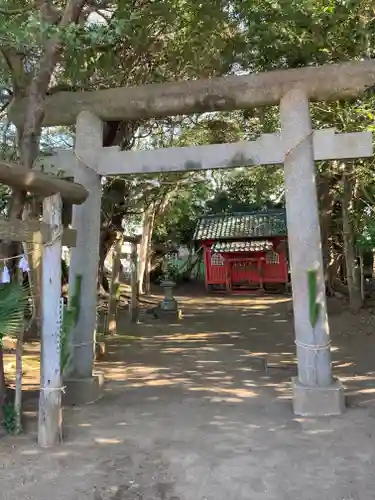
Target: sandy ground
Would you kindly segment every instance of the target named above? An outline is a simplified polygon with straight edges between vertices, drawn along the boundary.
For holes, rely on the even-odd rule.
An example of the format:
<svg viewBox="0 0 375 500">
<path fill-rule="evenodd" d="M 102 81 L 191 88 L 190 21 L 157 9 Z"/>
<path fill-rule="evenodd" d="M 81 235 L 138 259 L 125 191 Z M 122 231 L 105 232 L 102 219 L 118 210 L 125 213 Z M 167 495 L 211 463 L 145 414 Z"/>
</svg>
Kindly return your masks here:
<svg viewBox="0 0 375 500">
<path fill-rule="evenodd" d="M 56 449 L 43 451 L 37 448 L 34 403 L 26 402 L 26 433 L 19 438 L 9 437 L 0 440 L 0 499 L 65 500 L 290 500 L 373 500 L 375 496 L 375 450 L 374 317 L 368 313 L 354 318 L 347 312 L 331 315 L 334 370 L 346 386 L 349 408 L 342 417 L 317 419 L 296 418 L 291 411 L 290 378 L 296 373 L 292 324 L 286 313 L 287 305 L 275 297 L 196 297 L 179 297 L 185 315 L 180 323 L 143 316 L 141 325 L 130 326 L 124 314 L 120 336 L 108 342 L 107 358 L 97 365 L 107 376 L 104 397 L 95 404 L 65 410 L 65 442 Z M 267 354 L 270 366 L 267 371 L 255 355 Z M 30 346 L 31 370 L 35 370 L 35 346 Z M 27 383 L 32 384 L 31 374 Z"/>
</svg>

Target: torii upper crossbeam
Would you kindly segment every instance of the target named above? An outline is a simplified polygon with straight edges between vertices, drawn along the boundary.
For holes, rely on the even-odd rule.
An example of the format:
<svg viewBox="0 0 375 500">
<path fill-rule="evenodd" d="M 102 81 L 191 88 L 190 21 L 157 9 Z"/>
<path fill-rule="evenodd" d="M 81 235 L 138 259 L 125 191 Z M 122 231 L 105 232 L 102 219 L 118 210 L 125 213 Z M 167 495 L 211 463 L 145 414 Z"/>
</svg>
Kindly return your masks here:
<svg viewBox="0 0 375 500">
<path fill-rule="evenodd" d="M 361 62 L 353 62 L 341 64 L 332 64 L 288 70 L 281 70 L 238 76 L 230 76 L 201 80 L 194 80 L 109 89 L 86 92 L 59 92 L 47 98 L 43 126 L 72 125 L 81 111 L 90 111 L 104 121 L 119 120 L 135 120 L 214 111 L 227 111 L 252 108 L 270 105 L 277 105 L 288 90 L 295 88 L 302 90 L 310 101 L 331 101 L 356 97 L 375 84 L 375 59 Z M 9 117 L 16 125 L 23 124 L 26 100 L 15 100 L 9 108 Z"/>
</svg>

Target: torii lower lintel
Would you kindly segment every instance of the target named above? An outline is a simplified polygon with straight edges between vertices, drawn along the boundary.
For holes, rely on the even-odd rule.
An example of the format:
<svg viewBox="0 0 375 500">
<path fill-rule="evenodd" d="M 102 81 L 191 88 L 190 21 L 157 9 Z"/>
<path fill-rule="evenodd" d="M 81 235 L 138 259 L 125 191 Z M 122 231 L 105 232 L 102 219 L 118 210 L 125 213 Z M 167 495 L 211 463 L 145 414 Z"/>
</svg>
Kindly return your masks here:
<svg viewBox="0 0 375 500">
<path fill-rule="evenodd" d="M 97 144 L 95 154 L 95 170 L 101 175 L 145 174 L 177 171 L 202 170 L 241 167 L 258 165 L 279 164 L 284 163 L 284 154 L 281 133 L 262 134 L 255 141 L 242 141 L 235 143 L 206 145 L 200 146 L 173 148 L 164 148 L 142 151 L 122 151 L 117 147 L 104 148 Z M 313 131 L 314 160 L 345 159 L 371 157 L 373 153 L 372 132 L 345 133 L 339 134 L 333 129 Z M 76 168 L 76 160 L 74 152 L 69 150 L 57 150 L 54 155 L 39 160 L 39 164 L 47 172 L 59 172 L 68 177 L 73 176 Z"/>
<path fill-rule="evenodd" d="M 142 151 L 121 151 L 118 147 L 102 148 L 97 152 L 97 171 L 102 175 L 146 174 L 177 171 L 193 171 L 262 165 L 270 165 L 281 164 L 285 161 L 281 133 L 263 134 L 256 140 L 233 143 L 174 148 L 165 148 Z M 371 132 L 336 134 L 334 129 L 313 131 L 313 148 L 315 160 L 344 159 L 368 157 L 372 156 L 372 136 Z"/>
</svg>

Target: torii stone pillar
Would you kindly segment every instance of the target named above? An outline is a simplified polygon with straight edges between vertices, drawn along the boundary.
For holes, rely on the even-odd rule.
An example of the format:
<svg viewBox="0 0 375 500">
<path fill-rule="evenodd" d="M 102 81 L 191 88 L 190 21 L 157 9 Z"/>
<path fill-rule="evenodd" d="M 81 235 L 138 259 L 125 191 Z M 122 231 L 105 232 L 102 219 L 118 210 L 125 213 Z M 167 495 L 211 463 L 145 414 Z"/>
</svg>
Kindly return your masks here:
<svg viewBox="0 0 375 500">
<path fill-rule="evenodd" d="M 101 212 L 101 177 L 97 172 L 97 157 L 96 152 L 102 147 L 103 133 L 103 122 L 90 112 L 81 112 L 77 118 L 76 131 L 75 154 L 79 168 L 76 169 L 74 179 L 85 187 L 90 192 L 87 199 L 82 205 L 73 207 L 73 228 L 77 230 L 77 238 L 76 247 L 72 249 L 69 277 L 69 296 L 73 295 L 77 274 L 82 277 L 81 286 L 79 320 L 71 335 L 71 356 L 65 381 L 67 388 L 67 398 L 68 403 L 88 402 L 96 399 L 103 380 L 102 374 L 93 374 L 93 366 L 96 328 L 97 290 Z"/>
<path fill-rule="evenodd" d="M 288 235 L 294 314 L 294 323 L 298 363 L 298 377 L 293 380 L 293 407 L 296 414 L 306 416 L 338 415 L 344 411 L 344 393 L 341 384 L 332 378 L 329 329 L 326 303 L 316 183 L 316 170 L 314 158 L 312 130 L 308 99 L 302 91 L 296 89 L 288 92 L 282 99 L 280 104 L 282 141 L 285 155 L 284 166 Z M 316 301 L 319 305 L 316 324 L 311 320 L 308 278 L 308 271 L 313 269 L 316 273 L 317 281 L 317 290 Z"/>
</svg>

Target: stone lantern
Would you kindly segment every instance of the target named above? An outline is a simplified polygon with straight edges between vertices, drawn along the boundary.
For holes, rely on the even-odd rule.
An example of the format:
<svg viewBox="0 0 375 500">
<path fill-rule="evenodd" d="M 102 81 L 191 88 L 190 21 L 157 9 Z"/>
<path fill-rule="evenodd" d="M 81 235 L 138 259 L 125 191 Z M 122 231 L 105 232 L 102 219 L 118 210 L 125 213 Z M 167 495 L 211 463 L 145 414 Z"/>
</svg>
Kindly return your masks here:
<svg viewBox="0 0 375 500">
<path fill-rule="evenodd" d="M 173 295 L 173 289 L 176 284 L 175 282 L 169 279 L 167 279 L 162 281 L 160 285 L 164 290 L 164 296 L 163 300 L 159 304 L 159 310 L 167 312 L 178 312 L 178 306 L 177 301 Z"/>
</svg>

